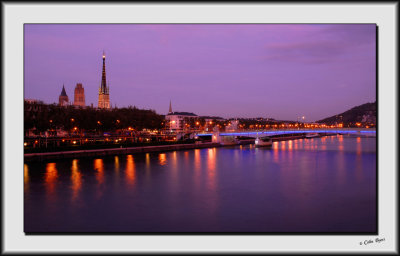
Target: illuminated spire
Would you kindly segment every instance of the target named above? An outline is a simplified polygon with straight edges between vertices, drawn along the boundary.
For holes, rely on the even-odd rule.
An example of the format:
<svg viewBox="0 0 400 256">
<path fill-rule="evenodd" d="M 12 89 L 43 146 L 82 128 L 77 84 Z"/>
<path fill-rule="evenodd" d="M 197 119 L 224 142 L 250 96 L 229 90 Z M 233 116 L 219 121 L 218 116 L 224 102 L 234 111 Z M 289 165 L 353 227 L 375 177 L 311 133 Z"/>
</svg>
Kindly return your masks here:
<svg viewBox="0 0 400 256">
<path fill-rule="evenodd" d="M 105 53 L 103 49 L 103 57 L 102 55 L 103 61 L 102 74 L 101 89 L 100 88 L 101 93 L 106 94 L 107 94 L 107 87 L 106 78 L 105 61 Z"/>
</svg>

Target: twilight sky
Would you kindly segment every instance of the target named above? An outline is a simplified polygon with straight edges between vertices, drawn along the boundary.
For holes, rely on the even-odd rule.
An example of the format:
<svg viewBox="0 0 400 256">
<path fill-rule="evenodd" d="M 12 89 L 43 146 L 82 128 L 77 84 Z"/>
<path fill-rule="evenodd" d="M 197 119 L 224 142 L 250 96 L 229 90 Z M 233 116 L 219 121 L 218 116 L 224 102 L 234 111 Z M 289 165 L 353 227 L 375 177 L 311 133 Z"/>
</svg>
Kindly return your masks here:
<svg viewBox="0 0 400 256">
<path fill-rule="evenodd" d="M 160 114 L 167 114 L 170 100 L 174 111 L 194 112 L 199 115 L 214 115 L 224 117 L 270 117 L 282 120 L 297 120 L 298 116 L 306 115 L 306 121 L 315 121 L 344 111 L 357 105 L 376 100 L 376 24 L 339 25 L 291 24 L 208 24 L 169 24 L 59 25 L 26 24 L 24 28 L 24 82 L 24 98 L 42 100 L 46 103 L 57 103 L 64 82 L 67 94 L 72 102 L 76 83 L 82 83 L 85 90 L 86 104 L 97 106 L 98 90 L 101 82 L 102 50 L 106 52 L 106 70 L 110 88 L 110 100 L 113 106 L 126 107 L 130 105 L 146 109 L 153 109 Z"/>
</svg>

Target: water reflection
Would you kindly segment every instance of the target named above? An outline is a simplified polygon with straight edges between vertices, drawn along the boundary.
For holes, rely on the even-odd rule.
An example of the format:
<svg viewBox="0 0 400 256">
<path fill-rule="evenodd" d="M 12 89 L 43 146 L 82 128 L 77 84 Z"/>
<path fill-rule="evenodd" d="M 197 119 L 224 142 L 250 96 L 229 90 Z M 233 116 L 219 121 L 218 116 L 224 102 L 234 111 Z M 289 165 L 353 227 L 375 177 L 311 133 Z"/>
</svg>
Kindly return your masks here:
<svg viewBox="0 0 400 256">
<path fill-rule="evenodd" d="M 103 159 L 95 159 L 94 162 L 94 168 L 96 171 L 96 179 L 99 185 L 101 185 L 104 181 L 104 166 Z"/>
<path fill-rule="evenodd" d="M 78 197 L 79 191 L 81 190 L 82 184 L 82 175 L 80 171 L 79 172 L 78 161 L 79 160 L 75 159 L 72 162 L 71 172 L 72 192 L 72 201 L 75 201 Z"/>
<path fill-rule="evenodd" d="M 356 152 L 359 157 L 362 153 L 361 137 L 360 139 L 360 137 L 357 137 L 356 142 L 357 140 L 357 147 Z"/>
<path fill-rule="evenodd" d="M 167 160 L 166 155 L 165 153 L 161 153 L 160 155 L 159 153 L 159 164 L 162 165 L 162 166 L 167 164 Z"/>
<path fill-rule="evenodd" d="M 150 155 L 151 154 L 147 153 L 145 155 L 145 161 L 146 169 L 149 170 L 150 168 Z"/>
<path fill-rule="evenodd" d="M 114 165 L 116 173 L 119 173 L 120 167 L 119 158 L 120 157 L 116 156 L 114 158 Z"/>
<path fill-rule="evenodd" d="M 49 198 L 53 198 L 55 194 L 56 183 L 58 178 L 58 172 L 56 168 L 56 163 L 48 163 L 46 166 L 46 170 L 44 178 L 47 195 Z"/>
<path fill-rule="evenodd" d="M 216 150 L 215 148 L 211 148 L 209 149 L 208 150 L 208 170 L 215 171 L 216 165 Z"/>
<path fill-rule="evenodd" d="M 200 171 L 201 169 L 201 160 L 200 149 L 195 149 L 194 152 L 194 166 L 195 171 Z"/>
<path fill-rule="evenodd" d="M 280 161 L 279 160 L 279 143 L 277 142 L 273 142 L 272 146 L 273 150 L 273 160 L 276 162 Z"/>
<path fill-rule="evenodd" d="M 54 163 L 27 163 L 24 167 L 25 201 L 25 217 L 27 229 L 47 232 L 62 231 L 90 232 L 94 229 L 107 232 L 131 232 L 137 230 L 151 231 L 226 232 L 259 232 L 319 230 L 340 231 L 371 225 L 374 220 L 370 210 L 374 203 L 375 167 L 374 140 L 344 136 L 340 142 L 338 136 L 333 138 L 306 140 L 289 140 L 285 142 L 273 142 L 272 151 L 247 146 L 224 148 L 209 148 L 162 153 L 153 153 L 106 157 L 102 159 L 85 158 L 68 161 L 64 160 Z M 337 150 L 341 143 L 347 150 Z"/>
<path fill-rule="evenodd" d="M 285 150 L 286 146 L 286 141 L 281 141 L 281 149 L 284 150 Z"/>
<path fill-rule="evenodd" d="M 360 182 L 363 178 L 363 169 L 362 152 L 362 148 L 361 137 L 357 137 L 356 142 L 357 142 L 356 151 L 356 168 L 355 173 L 357 181 Z"/>
<path fill-rule="evenodd" d="M 216 176 L 216 148 L 210 148 L 209 150 L 208 148 L 207 167 L 207 184 L 208 204 L 209 211 L 213 213 L 216 211 L 217 207 L 217 199 L 218 197 L 216 187 L 217 189 Z"/>
<path fill-rule="evenodd" d="M 29 186 L 29 172 L 28 165 L 26 164 L 24 164 L 24 192 L 28 192 Z"/>
<path fill-rule="evenodd" d="M 185 166 L 187 167 L 189 162 L 189 153 L 190 152 L 186 151 L 184 153 Z"/>
<path fill-rule="evenodd" d="M 294 141 L 290 140 L 288 142 L 288 150 L 292 151 L 293 149 L 293 142 Z"/>
<path fill-rule="evenodd" d="M 292 162 L 293 160 L 293 142 L 294 141 L 290 140 L 288 142 L 288 152 L 287 150 L 288 158 L 289 162 Z"/>
<path fill-rule="evenodd" d="M 135 164 L 134 159 L 132 155 L 127 155 L 126 172 L 126 177 L 127 183 L 131 185 L 134 184 L 135 180 Z"/>
</svg>

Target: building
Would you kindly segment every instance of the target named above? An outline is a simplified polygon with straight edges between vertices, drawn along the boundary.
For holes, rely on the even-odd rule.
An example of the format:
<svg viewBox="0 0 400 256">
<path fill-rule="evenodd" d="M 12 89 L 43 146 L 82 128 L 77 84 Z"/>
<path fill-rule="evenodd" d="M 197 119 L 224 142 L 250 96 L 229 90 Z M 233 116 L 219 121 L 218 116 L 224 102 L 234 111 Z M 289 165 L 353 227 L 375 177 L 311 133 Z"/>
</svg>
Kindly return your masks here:
<svg viewBox="0 0 400 256">
<path fill-rule="evenodd" d="M 103 55 L 102 57 L 103 61 L 102 74 L 101 85 L 99 89 L 98 108 L 103 109 L 110 109 L 111 105 L 110 104 L 109 92 L 109 88 L 106 83 L 106 79 L 105 60 L 105 54 L 103 51 Z"/>
<path fill-rule="evenodd" d="M 188 112 L 173 112 L 171 103 L 170 101 L 169 111 L 167 115 L 165 116 L 166 122 L 166 127 L 169 131 L 174 132 L 180 132 L 191 128 L 187 128 L 186 125 L 189 127 L 193 125 L 190 124 L 199 117 L 196 114 Z"/>
<path fill-rule="evenodd" d="M 74 97 L 74 101 L 73 105 L 76 106 L 84 107 L 85 105 L 85 100 L 84 89 L 81 83 L 77 83 L 76 88 L 75 86 Z"/>
<path fill-rule="evenodd" d="M 69 102 L 69 100 L 65 90 L 64 85 L 63 86 L 62 91 L 59 97 L 59 106 L 67 106 Z"/>
</svg>

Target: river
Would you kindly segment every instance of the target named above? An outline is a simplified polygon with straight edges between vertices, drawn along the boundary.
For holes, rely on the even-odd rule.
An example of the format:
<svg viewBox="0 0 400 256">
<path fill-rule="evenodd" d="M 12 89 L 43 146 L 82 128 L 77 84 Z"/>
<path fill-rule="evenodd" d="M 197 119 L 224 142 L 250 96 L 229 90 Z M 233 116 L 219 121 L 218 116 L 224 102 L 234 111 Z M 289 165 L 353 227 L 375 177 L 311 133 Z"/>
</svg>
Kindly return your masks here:
<svg viewBox="0 0 400 256">
<path fill-rule="evenodd" d="M 43 232 L 127 232 L 139 233 L 146 232 L 262 232 L 269 233 L 292 232 L 326 232 L 330 233 L 363 232 L 376 232 L 376 190 L 376 137 L 353 137 L 346 134 L 317 138 L 274 142 L 272 148 L 256 148 L 252 145 L 201 149 L 95 158 L 85 158 L 44 162 L 30 162 L 24 164 L 24 231 L 28 233 Z"/>
</svg>

